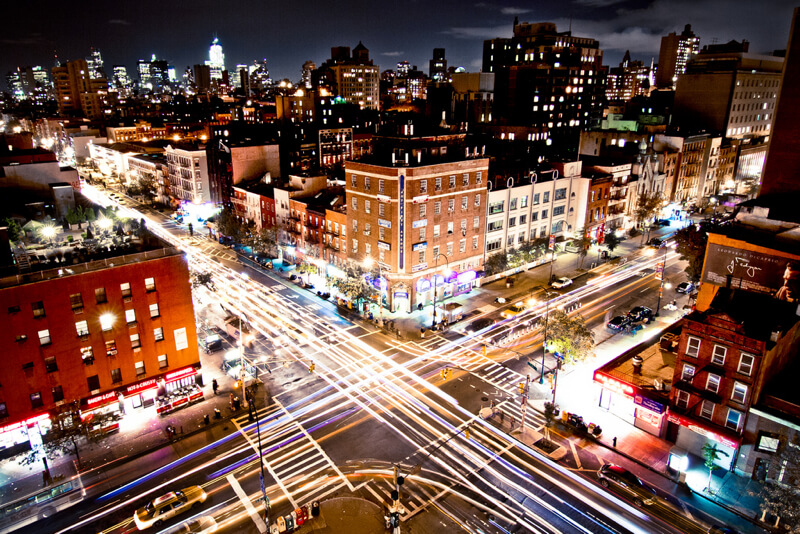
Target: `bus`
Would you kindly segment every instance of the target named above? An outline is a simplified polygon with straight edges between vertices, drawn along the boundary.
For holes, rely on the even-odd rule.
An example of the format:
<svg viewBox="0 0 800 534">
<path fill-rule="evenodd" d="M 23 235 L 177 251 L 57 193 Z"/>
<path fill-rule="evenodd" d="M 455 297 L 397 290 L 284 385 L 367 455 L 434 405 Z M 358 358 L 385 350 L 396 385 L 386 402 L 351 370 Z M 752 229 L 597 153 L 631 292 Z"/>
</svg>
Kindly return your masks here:
<svg viewBox="0 0 800 534">
<path fill-rule="evenodd" d="M 86 493 L 79 474 L 70 479 L 11 502 L 0 506 L 0 534 L 5 534 L 21 528 L 34 522 L 42 520 L 51 516 L 82 501 Z"/>
</svg>

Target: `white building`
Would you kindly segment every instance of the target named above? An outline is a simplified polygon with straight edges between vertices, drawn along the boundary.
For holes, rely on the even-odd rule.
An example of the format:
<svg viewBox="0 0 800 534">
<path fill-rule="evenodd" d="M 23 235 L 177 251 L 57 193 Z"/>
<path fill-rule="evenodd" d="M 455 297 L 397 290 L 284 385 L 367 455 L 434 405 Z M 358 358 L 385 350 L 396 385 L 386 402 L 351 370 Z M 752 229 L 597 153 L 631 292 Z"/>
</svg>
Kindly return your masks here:
<svg viewBox="0 0 800 534">
<path fill-rule="evenodd" d="M 211 201 L 207 158 L 204 144 L 190 142 L 182 142 L 166 146 L 166 153 L 170 185 L 173 197 L 181 201 L 188 201 L 198 205 Z"/>
<path fill-rule="evenodd" d="M 553 169 L 538 173 L 532 173 L 528 176 L 520 179 L 508 178 L 506 183 L 489 183 L 486 237 L 486 255 L 502 250 L 509 251 L 525 242 L 554 236 L 563 237 L 583 227 L 586 219 L 587 200 L 591 179 L 581 176 L 582 163 L 578 161 L 552 165 Z"/>
<path fill-rule="evenodd" d="M 209 53 L 209 60 L 205 62 L 210 68 L 210 76 L 211 80 L 221 80 L 223 71 L 225 71 L 225 58 L 222 47 L 219 43 L 219 39 L 215 37 L 210 46 Z"/>
</svg>

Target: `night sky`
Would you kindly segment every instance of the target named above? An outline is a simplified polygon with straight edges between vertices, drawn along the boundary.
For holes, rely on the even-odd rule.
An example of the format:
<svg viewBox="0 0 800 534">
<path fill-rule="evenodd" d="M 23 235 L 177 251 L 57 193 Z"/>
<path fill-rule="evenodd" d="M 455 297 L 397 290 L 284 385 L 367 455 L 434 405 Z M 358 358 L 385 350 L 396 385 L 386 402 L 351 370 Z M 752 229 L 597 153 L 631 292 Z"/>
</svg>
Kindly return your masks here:
<svg viewBox="0 0 800 534">
<path fill-rule="evenodd" d="M 113 64 L 127 65 L 129 74 L 135 77 L 136 60 L 154 55 L 173 64 L 179 77 L 185 68 L 208 59 L 208 46 L 215 35 L 221 40 L 228 68 L 265 57 L 273 79 L 299 80 L 303 61 L 324 62 L 333 46 L 355 46 L 362 41 L 381 70 L 392 68 L 403 59 L 427 73 L 433 47 L 445 47 L 449 66 L 462 66 L 471 72 L 480 70 L 483 39 L 510 36 L 515 15 L 523 22 L 556 22 L 559 32 L 572 26 L 573 35 L 598 39 L 608 65 L 616 66 L 627 48 L 634 59 L 657 60 L 661 35 L 681 30 L 688 22 L 704 44 L 748 39 L 751 53 L 785 49 L 794 6 L 800 4 L 800 0 L 542 0 L 511 2 L 436 0 L 410 0 L 403 2 L 352 0 L 347 1 L 197 0 L 189 2 L 169 0 L 93 1 L 11 0 L 2 9 L 3 28 L 0 37 L 0 74 L 25 64 L 52 67 L 54 50 L 62 61 L 88 56 L 91 45 L 100 49 L 108 72 Z"/>
</svg>

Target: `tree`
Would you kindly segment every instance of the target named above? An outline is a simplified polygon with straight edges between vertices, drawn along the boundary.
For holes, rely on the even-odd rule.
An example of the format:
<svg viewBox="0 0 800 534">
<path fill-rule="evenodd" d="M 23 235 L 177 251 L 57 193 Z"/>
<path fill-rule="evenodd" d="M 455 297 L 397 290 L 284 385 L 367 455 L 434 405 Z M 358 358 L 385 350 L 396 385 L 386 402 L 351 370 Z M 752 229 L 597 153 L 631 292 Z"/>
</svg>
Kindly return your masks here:
<svg viewBox="0 0 800 534">
<path fill-rule="evenodd" d="M 650 196 L 646 191 L 642 191 L 638 197 L 636 208 L 634 211 L 634 218 L 638 226 L 640 226 L 648 220 L 656 215 L 661 206 L 662 202 L 661 196 L 655 192 Z M 641 239 L 644 240 L 644 233 Z"/>
<path fill-rule="evenodd" d="M 579 268 L 582 268 L 582 265 L 585 258 L 591 245 L 591 240 L 584 228 L 581 228 L 572 239 L 572 245 L 578 249 Z"/>
<path fill-rule="evenodd" d="M 800 534 L 800 440 L 796 436 L 793 440 L 781 439 L 781 445 L 779 451 L 772 456 L 767 472 L 781 478 L 767 480 L 756 496 L 763 498 L 760 506 L 763 513 L 776 516 L 787 531 L 794 534 Z"/>
<path fill-rule="evenodd" d="M 143 174 L 138 177 L 137 185 L 138 193 L 145 198 L 148 202 L 152 203 L 157 195 L 157 183 L 154 177 L 148 174 Z"/>
<path fill-rule="evenodd" d="M 79 402 L 75 401 L 61 406 L 59 411 L 51 420 L 51 428 L 43 438 L 42 447 L 33 448 L 21 461 L 26 464 L 31 464 L 37 461 L 42 460 L 47 478 L 51 480 L 47 459 L 59 455 L 74 454 L 79 467 L 81 462 L 78 446 L 78 442 L 84 435 L 84 428 L 80 417 Z"/>
<path fill-rule="evenodd" d="M 709 476 L 706 490 L 711 494 L 711 480 L 713 471 L 720 467 L 715 463 L 724 456 L 728 458 L 729 454 L 717 448 L 717 444 L 706 443 L 702 448 L 704 460 L 704 464 L 707 469 L 709 469 Z"/>
<path fill-rule="evenodd" d="M 489 275 L 500 273 L 508 269 L 508 258 L 505 251 L 500 251 L 489 256 L 484 263 L 484 270 Z"/>
<path fill-rule="evenodd" d="M 621 242 L 620 238 L 617 236 L 616 231 L 612 230 L 606 234 L 604 239 L 604 243 L 609 252 L 613 252 L 615 248 L 617 248 Z"/>
<path fill-rule="evenodd" d="M 216 223 L 218 232 L 223 235 L 231 238 L 238 243 L 244 234 L 242 225 L 231 208 L 227 206 L 216 216 Z"/>
<path fill-rule="evenodd" d="M 18 222 L 14 219 L 9 217 L 6 217 L 0 221 L 0 226 L 4 226 L 7 227 L 8 234 L 10 241 L 17 241 L 19 237 L 22 232 L 22 229 Z"/>
<path fill-rule="evenodd" d="M 547 321 L 546 336 L 549 347 L 563 358 L 564 365 L 582 361 L 593 355 L 594 347 L 594 333 L 588 328 L 582 315 L 575 315 L 571 317 L 562 310 L 555 310 L 550 312 Z M 540 326 L 544 328 L 544 317 L 540 321 Z"/>
<path fill-rule="evenodd" d="M 378 290 L 371 284 L 367 278 L 368 273 L 358 264 L 349 264 L 345 270 L 345 277 L 334 279 L 333 284 L 338 291 L 352 302 L 359 308 L 362 302 L 367 300 L 371 300 L 378 294 Z"/>
<path fill-rule="evenodd" d="M 550 444 L 550 436 L 549 429 L 555 419 L 557 414 L 557 410 L 555 405 L 551 402 L 544 402 L 544 415 L 546 423 L 544 429 L 545 427 L 545 440 Z"/>
<path fill-rule="evenodd" d="M 690 225 L 676 232 L 675 239 L 677 244 L 676 251 L 681 255 L 681 259 L 688 262 L 685 270 L 691 281 L 698 281 L 702 274 L 702 270 L 708 239 L 708 235 L 704 228 L 701 228 L 696 225 Z"/>
</svg>

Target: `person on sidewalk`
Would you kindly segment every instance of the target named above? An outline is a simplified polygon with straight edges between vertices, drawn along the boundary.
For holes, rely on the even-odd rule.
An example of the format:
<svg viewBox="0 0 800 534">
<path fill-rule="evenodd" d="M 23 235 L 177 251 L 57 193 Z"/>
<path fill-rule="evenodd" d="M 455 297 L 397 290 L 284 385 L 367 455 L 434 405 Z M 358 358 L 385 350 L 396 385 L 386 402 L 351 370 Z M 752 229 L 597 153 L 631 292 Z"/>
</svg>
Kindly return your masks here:
<svg viewBox="0 0 800 534">
<path fill-rule="evenodd" d="M 212 387 L 214 395 L 216 396 L 219 388 L 218 383 L 216 379 L 213 379 L 212 382 Z"/>
</svg>

